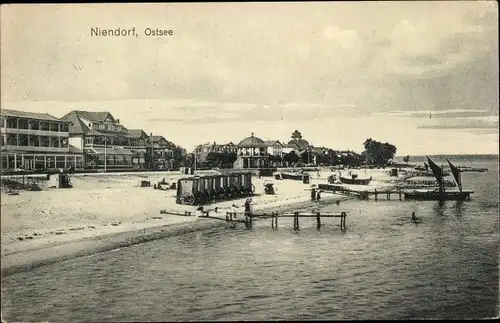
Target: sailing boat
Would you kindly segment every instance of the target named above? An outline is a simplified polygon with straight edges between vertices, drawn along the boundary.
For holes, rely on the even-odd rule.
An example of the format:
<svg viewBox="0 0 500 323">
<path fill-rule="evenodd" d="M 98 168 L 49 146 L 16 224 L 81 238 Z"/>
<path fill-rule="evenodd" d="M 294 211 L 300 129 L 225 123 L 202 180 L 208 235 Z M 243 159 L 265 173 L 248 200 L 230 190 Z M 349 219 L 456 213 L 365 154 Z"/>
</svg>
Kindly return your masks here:
<svg viewBox="0 0 500 323">
<path fill-rule="evenodd" d="M 438 183 L 438 189 L 434 190 L 416 190 L 408 192 L 405 192 L 405 199 L 420 200 L 437 200 L 441 201 L 448 200 L 470 200 L 470 195 L 475 192 L 468 190 L 463 190 L 461 181 L 460 170 L 455 166 L 447 159 L 446 159 L 449 165 L 454 179 L 460 191 L 445 191 L 444 178 L 445 174 L 442 168 L 440 167 L 433 161 L 427 156 L 428 165 L 432 172 Z"/>
</svg>

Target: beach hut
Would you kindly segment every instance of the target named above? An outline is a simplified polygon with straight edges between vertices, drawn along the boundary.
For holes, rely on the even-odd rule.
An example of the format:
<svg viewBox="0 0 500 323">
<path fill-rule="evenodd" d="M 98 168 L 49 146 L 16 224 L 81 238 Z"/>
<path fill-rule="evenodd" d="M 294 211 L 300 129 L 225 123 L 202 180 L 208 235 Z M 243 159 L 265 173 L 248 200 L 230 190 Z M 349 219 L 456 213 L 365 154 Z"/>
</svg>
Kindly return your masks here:
<svg viewBox="0 0 500 323">
<path fill-rule="evenodd" d="M 240 174 L 241 184 L 240 183 L 241 190 L 242 192 L 247 195 L 252 195 L 255 190 L 255 188 L 253 184 L 252 183 L 252 174 L 250 173 L 242 173 Z"/>
<path fill-rule="evenodd" d="M 223 200 L 225 197 L 225 192 L 224 185 L 223 181 L 224 177 L 223 175 L 215 175 L 213 179 L 213 188 L 215 192 L 216 199 L 219 200 Z"/>
<path fill-rule="evenodd" d="M 179 204 L 186 204 L 191 205 L 195 204 L 196 200 L 197 193 L 199 192 L 199 177 L 190 177 L 188 178 L 183 178 L 179 179 L 177 183 L 177 187 L 176 202 Z"/>
<path fill-rule="evenodd" d="M 215 200 L 216 198 L 216 190 L 214 186 L 215 179 L 216 175 L 209 175 L 204 177 L 205 185 L 205 189 L 208 195 L 208 199 L 211 200 Z"/>
<path fill-rule="evenodd" d="M 225 198 L 230 198 L 231 196 L 231 191 L 229 178 L 231 178 L 227 175 L 221 175 L 221 181 L 222 187 L 224 191 Z"/>
<path fill-rule="evenodd" d="M 229 175 L 229 183 L 231 194 L 232 197 L 236 197 L 240 196 L 241 186 L 241 178 L 239 174 L 238 173 L 234 173 Z"/>
</svg>

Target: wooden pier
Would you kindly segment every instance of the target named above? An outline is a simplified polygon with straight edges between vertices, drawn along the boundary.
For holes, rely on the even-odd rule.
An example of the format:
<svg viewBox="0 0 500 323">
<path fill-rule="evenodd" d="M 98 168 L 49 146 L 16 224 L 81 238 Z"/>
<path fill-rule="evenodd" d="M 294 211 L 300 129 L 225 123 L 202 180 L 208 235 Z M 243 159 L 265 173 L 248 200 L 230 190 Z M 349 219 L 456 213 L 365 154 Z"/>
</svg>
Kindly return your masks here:
<svg viewBox="0 0 500 323">
<path fill-rule="evenodd" d="M 218 216 L 211 216 L 210 212 L 218 213 L 214 210 L 202 210 L 203 218 L 207 218 L 226 221 L 232 223 L 244 223 L 247 228 L 252 228 L 254 219 L 262 219 L 271 218 L 271 226 L 274 230 L 278 228 L 278 222 L 279 218 L 294 218 L 293 227 L 296 231 L 300 229 L 299 218 L 316 218 L 317 229 L 320 229 L 322 225 L 322 218 L 340 218 L 340 226 L 341 230 L 346 230 L 346 222 L 347 212 L 289 212 L 281 213 L 277 212 L 263 213 L 248 213 L 226 212 L 225 218 Z M 192 212 L 188 211 L 180 212 L 176 212 L 164 210 L 160 210 L 160 214 L 166 214 L 182 216 L 193 216 Z M 237 219 L 237 215 L 241 215 L 241 219 Z"/>
<path fill-rule="evenodd" d="M 319 184 L 317 188 L 333 193 L 338 193 L 356 197 L 363 200 L 369 200 L 372 195 L 377 202 L 381 197 L 385 197 L 385 200 L 390 200 L 394 199 L 394 194 L 398 197 L 394 200 L 404 201 L 405 193 L 400 189 L 395 188 L 391 188 L 380 190 L 375 189 L 372 191 L 368 191 L 354 190 L 344 187 L 340 185 L 330 184 Z"/>
<path fill-rule="evenodd" d="M 236 220 L 236 213 L 232 212 L 226 212 L 226 222 L 244 222 L 248 229 L 253 226 L 253 218 L 271 218 L 271 227 L 277 230 L 278 226 L 278 218 L 294 218 L 293 227 L 296 231 L 300 229 L 299 218 L 316 218 L 317 225 L 317 229 L 320 229 L 322 224 L 321 218 L 340 218 L 340 227 L 343 231 L 346 227 L 346 220 L 347 212 L 339 212 L 335 213 L 329 212 L 317 212 L 313 213 L 309 212 L 295 212 L 281 213 L 277 212 L 265 213 L 251 213 L 241 214 L 245 216 L 245 220 Z"/>
</svg>

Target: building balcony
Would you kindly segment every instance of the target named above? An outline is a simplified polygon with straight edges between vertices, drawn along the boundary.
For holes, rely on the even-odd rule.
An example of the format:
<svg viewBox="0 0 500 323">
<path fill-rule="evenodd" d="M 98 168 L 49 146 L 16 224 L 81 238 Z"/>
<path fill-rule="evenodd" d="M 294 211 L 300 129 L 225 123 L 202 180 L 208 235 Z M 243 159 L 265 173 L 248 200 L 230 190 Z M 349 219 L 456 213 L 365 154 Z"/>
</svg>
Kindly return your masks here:
<svg viewBox="0 0 500 323">
<path fill-rule="evenodd" d="M 44 130 L 25 129 L 9 128 L 2 127 L 1 129 L 0 127 L 0 132 L 3 134 L 18 134 L 33 135 L 42 136 L 61 137 L 69 137 L 69 132 L 52 131 Z"/>
<path fill-rule="evenodd" d="M 56 147 L 34 146 L 27 146 L 7 145 L 3 145 L 2 147 L 1 145 L 2 151 L 24 151 L 35 152 L 56 153 L 68 153 L 69 151 L 69 147 Z"/>
<path fill-rule="evenodd" d="M 84 143 L 84 148 L 103 148 L 111 149 L 115 148 L 120 149 L 130 149 L 128 145 L 122 145 L 108 144 L 104 145 L 104 144 Z"/>
</svg>

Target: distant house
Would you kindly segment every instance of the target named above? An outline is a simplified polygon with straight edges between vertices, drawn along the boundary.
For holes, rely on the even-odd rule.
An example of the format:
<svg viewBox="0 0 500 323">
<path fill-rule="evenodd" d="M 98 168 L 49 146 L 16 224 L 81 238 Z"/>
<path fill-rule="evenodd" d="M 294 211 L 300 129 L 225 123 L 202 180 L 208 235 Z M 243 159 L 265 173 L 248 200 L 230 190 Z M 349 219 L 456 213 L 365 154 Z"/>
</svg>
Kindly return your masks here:
<svg viewBox="0 0 500 323">
<path fill-rule="evenodd" d="M 300 150 L 300 147 L 295 143 L 289 143 L 283 146 L 282 151 L 283 154 L 287 154 L 293 151 L 299 154 Z"/>
<path fill-rule="evenodd" d="M 133 154 L 132 163 L 136 168 L 142 169 L 146 167 L 145 162 L 146 148 L 149 143 L 149 137 L 144 130 L 140 129 L 128 129 L 129 144 L 128 149 L 130 149 Z"/>
<path fill-rule="evenodd" d="M 237 146 L 237 154 L 238 158 L 234 164 L 236 168 L 260 168 L 269 166 L 269 156 L 266 143 L 261 139 L 257 137 L 252 133 L 250 137 L 243 139 Z"/>
<path fill-rule="evenodd" d="M 69 143 L 69 132 L 70 122 L 45 113 L 36 113 L 5 109 L 0 109 L 0 135 L 1 157 L 1 169 L 7 171 L 18 169 L 36 170 L 55 168 L 66 168 L 73 167 L 76 169 L 83 169 L 84 165 L 83 160 L 83 155 L 71 147 Z"/>
<path fill-rule="evenodd" d="M 264 144 L 265 144 L 267 149 L 267 153 L 270 155 L 278 156 L 282 157 L 284 145 L 278 140 L 271 140 L 269 141 L 265 141 Z"/>
<path fill-rule="evenodd" d="M 294 139 L 290 141 L 289 141 L 287 145 L 287 147 L 292 147 L 297 149 L 296 153 L 297 152 L 302 152 L 311 147 L 312 147 L 309 143 L 309 142 L 303 139 L 296 140 Z"/>
<path fill-rule="evenodd" d="M 129 136 L 127 128 L 120 124 L 119 119 L 115 119 L 109 112 L 93 112 L 76 110 L 70 112 L 60 119 L 71 122 L 69 129 L 69 143 L 85 155 L 85 159 L 86 167 L 98 169 L 132 169 L 132 152 L 128 148 L 130 145 Z"/>
<path fill-rule="evenodd" d="M 169 168 L 169 161 L 173 156 L 174 144 L 170 142 L 164 137 L 160 135 L 153 135 L 150 139 L 150 144 L 153 148 L 154 152 L 154 168 L 159 169 L 165 168 Z"/>
<path fill-rule="evenodd" d="M 233 144 L 235 143 L 230 142 L 226 144 L 218 144 L 215 142 L 211 143 L 207 143 L 199 145 L 195 148 L 195 153 L 197 160 L 197 162 L 202 163 L 206 162 L 208 154 L 212 152 L 219 153 L 236 153 L 237 151 L 237 146 Z"/>
</svg>

